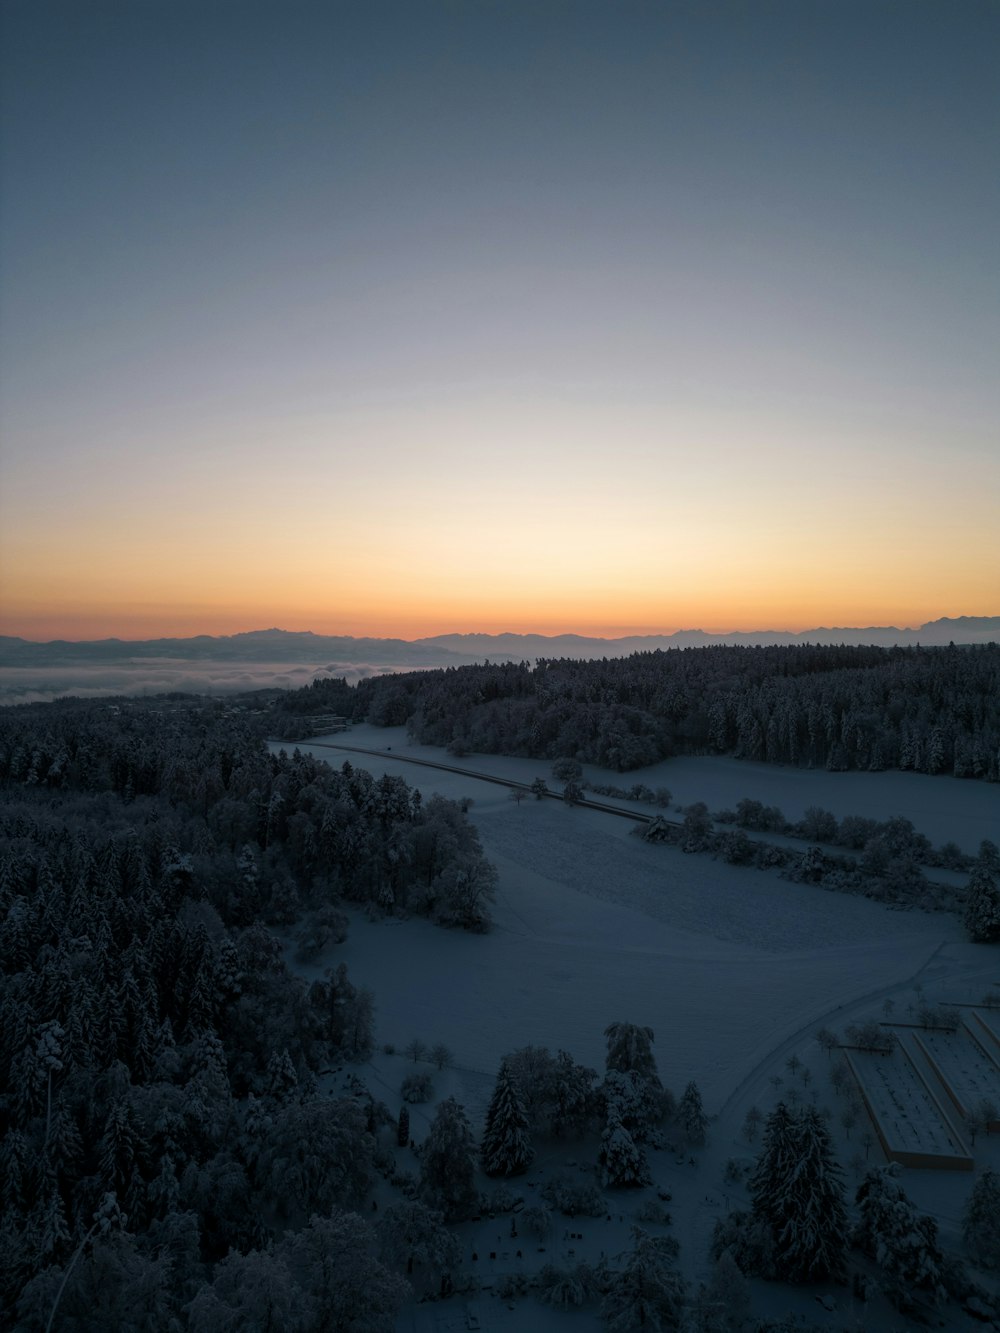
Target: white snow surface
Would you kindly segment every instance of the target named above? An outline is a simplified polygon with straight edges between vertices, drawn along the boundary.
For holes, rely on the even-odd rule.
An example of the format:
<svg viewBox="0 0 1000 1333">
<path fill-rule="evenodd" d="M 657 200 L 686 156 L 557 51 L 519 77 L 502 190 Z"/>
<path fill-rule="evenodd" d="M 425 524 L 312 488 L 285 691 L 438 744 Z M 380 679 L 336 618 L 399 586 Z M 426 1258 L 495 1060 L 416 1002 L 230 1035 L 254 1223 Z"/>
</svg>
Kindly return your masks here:
<svg viewBox="0 0 1000 1333">
<path fill-rule="evenodd" d="M 410 745 L 403 730 L 360 727 L 297 745 L 338 767 L 345 760 L 374 774 L 397 774 L 429 796 L 466 797 L 486 855 L 500 873 L 494 930 L 484 937 L 443 930 L 419 919 L 371 921 L 353 911 L 349 940 L 305 973 L 319 975 L 333 962 L 346 961 L 352 980 L 375 991 L 377 1043 L 444 1042 L 455 1055 L 455 1069 L 434 1077 L 436 1098 L 453 1094 L 464 1104 L 478 1135 L 502 1055 L 530 1043 L 565 1050 L 602 1072 L 607 1024 L 618 1019 L 652 1027 L 660 1077 L 677 1094 L 695 1078 L 713 1122 L 698 1168 L 677 1165 L 669 1153 L 651 1154 L 654 1180 L 669 1186 L 682 1267 L 690 1281 L 708 1280 L 711 1227 L 727 1206 L 746 1207 L 740 1190 L 721 1185 L 725 1159 L 757 1155 L 739 1136 L 748 1107 L 770 1111 L 779 1093 L 770 1082 L 793 1053 L 813 1068 L 821 1103 L 836 1106 L 815 1031 L 881 1015 L 883 998 L 896 995 L 897 1013 L 918 980 L 928 997 L 977 1000 L 998 971 L 995 950 L 968 943 L 954 915 L 903 911 L 629 837 L 631 822 L 551 800 L 514 802 L 504 787 L 407 763 L 406 754 L 528 782 L 541 775 L 556 789 L 546 762 L 477 755 L 455 760 L 440 749 Z M 951 838 L 973 849 L 987 835 L 999 792 L 975 784 L 900 774 L 815 774 L 721 760 L 689 759 L 618 777 L 592 768 L 586 778 L 626 787 L 634 781 L 670 786 L 676 803 L 702 799 L 714 810 L 746 796 L 779 805 L 790 818 L 812 805 L 879 818 L 902 812 L 935 841 Z M 906 1187 L 920 1207 L 938 1214 L 946 1239 L 953 1239 L 973 1177 L 907 1171 Z M 511 1311 L 490 1296 L 489 1327 L 552 1330 L 569 1325 L 529 1296 Z M 627 1250 L 636 1196 L 623 1196 L 622 1222 L 578 1225 L 593 1236 L 577 1257 Z M 809 1293 L 755 1283 L 754 1311 L 781 1314 L 796 1309 L 818 1323 L 827 1317 Z M 405 1310 L 399 1329 L 445 1329 L 462 1308 L 449 1302 Z M 399 1058 L 377 1055 L 370 1069 L 374 1091 L 398 1110 Z M 858 1148 L 859 1127 L 849 1143 L 836 1128 L 837 1152 L 845 1165 Z M 580 1332 L 600 1326 L 592 1308 L 573 1317 Z M 411 1107 L 417 1139 L 434 1110 Z M 338 744 L 378 749 L 377 756 L 326 748 Z M 980 1137 L 979 1145 L 996 1168 L 1000 1154 Z M 484 1242 L 470 1233 L 469 1249 Z"/>
</svg>

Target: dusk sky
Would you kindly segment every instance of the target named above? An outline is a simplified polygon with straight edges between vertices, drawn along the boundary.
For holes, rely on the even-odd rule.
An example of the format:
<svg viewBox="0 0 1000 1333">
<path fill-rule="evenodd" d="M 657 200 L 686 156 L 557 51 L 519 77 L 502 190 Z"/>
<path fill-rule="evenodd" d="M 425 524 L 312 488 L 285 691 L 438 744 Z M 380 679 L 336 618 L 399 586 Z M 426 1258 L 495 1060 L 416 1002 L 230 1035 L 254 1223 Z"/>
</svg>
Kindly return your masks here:
<svg viewBox="0 0 1000 1333">
<path fill-rule="evenodd" d="M 409 637 L 458 629 L 602 633 L 900 624 L 1000 608 L 1000 3 L 863 0 L 697 3 L 434 0 L 231 3 L 226 0 L 4 0 L 0 257 L 0 631 L 32 638 L 224 633 L 267 626 Z"/>
</svg>

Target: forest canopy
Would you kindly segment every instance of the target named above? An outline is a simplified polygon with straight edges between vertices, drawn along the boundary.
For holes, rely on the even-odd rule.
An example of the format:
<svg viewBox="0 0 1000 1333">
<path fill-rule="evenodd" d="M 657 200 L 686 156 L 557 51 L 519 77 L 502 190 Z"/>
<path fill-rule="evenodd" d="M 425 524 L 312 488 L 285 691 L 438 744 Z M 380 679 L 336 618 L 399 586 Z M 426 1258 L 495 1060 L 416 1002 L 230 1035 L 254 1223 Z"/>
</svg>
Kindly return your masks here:
<svg viewBox="0 0 1000 1333">
<path fill-rule="evenodd" d="M 309 718 L 332 714 L 385 726 L 406 725 L 417 742 L 550 760 L 566 756 L 623 772 L 679 754 L 725 754 L 750 760 L 835 770 L 907 770 L 991 781 L 1000 781 L 1000 644 L 929 649 L 831 646 L 711 647 L 638 653 L 626 658 L 585 661 L 559 659 L 480 665 L 369 678 L 352 687 L 339 679 L 322 680 L 278 698 L 266 719 L 273 734 L 296 737 L 311 734 Z"/>
</svg>

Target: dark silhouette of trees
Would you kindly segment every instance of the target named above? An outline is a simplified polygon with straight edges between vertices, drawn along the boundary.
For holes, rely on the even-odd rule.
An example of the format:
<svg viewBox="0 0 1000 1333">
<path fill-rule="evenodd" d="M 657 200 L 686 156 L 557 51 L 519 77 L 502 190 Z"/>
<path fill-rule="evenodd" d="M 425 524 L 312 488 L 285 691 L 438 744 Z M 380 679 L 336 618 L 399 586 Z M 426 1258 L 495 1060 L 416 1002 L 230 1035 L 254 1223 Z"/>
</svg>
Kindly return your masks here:
<svg viewBox="0 0 1000 1333">
<path fill-rule="evenodd" d="M 304 914 L 310 916 L 309 952 L 335 951 L 346 935 L 345 903 L 360 903 L 374 912 L 423 911 L 443 924 L 486 929 L 491 876 L 473 827 L 450 801 L 422 801 L 399 779 L 377 779 L 347 764 L 339 772 L 300 753 L 270 755 L 238 704 L 168 696 L 150 700 L 70 701 L 0 710 L 0 1087 L 0 1241 L 0 1325 L 45 1327 L 58 1300 L 62 1318 L 89 1326 L 214 1327 L 233 1319 L 249 1329 L 267 1312 L 285 1329 L 320 1327 L 323 1307 L 370 1310 L 370 1327 L 397 1305 L 406 1284 L 372 1259 L 366 1226 L 345 1210 L 365 1203 L 380 1153 L 375 1136 L 386 1118 L 364 1096 L 317 1097 L 314 1079 L 333 1061 L 368 1058 L 373 1045 L 373 998 L 336 962 L 312 985 L 290 974 L 273 927 L 293 933 Z M 330 1262 L 319 1253 L 328 1242 L 343 1258 L 343 1293 L 329 1296 Z M 115 1227 L 95 1223 L 105 1197 L 114 1199 Z"/>
<path fill-rule="evenodd" d="M 841 646 L 709 647 L 652 652 L 596 661 L 551 659 L 530 663 L 494 663 L 361 681 L 342 704 L 344 713 L 383 725 L 407 724 L 419 742 L 446 746 L 459 737 L 474 751 L 593 763 L 622 772 L 680 753 L 722 753 L 769 763 L 875 771 L 892 768 L 1000 781 L 1000 647 L 990 644 L 965 648 L 889 648 Z M 274 725 L 292 712 L 281 700 Z M 312 686 L 298 694 L 309 704 L 314 698 Z"/>
<path fill-rule="evenodd" d="M 503 1061 L 500 1067 L 493 1096 L 488 1109 L 481 1148 L 482 1164 L 487 1174 L 509 1176 L 524 1173 L 533 1159 L 534 1154 L 529 1141 L 527 1115 L 514 1078 L 507 1062 Z"/>
</svg>

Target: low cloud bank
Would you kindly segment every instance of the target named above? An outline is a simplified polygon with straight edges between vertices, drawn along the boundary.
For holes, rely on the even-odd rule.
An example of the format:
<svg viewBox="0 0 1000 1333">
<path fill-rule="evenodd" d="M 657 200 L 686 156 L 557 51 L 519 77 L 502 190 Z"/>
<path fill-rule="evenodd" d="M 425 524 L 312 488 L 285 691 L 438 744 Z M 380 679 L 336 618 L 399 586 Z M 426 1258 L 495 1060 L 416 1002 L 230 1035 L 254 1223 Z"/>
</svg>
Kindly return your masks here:
<svg viewBox="0 0 1000 1333">
<path fill-rule="evenodd" d="M 395 665 L 348 662 L 298 664 L 292 663 L 207 663 L 162 659 L 127 663 L 57 667 L 0 667 L 0 705 L 51 701 L 61 697 L 104 697 L 117 695 L 142 696 L 176 691 L 219 696 L 265 688 L 297 689 L 323 677 L 345 677 L 351 685 L 368 676 L 423 669 L 427 664 L 402 663 Z"/>
</svg>

